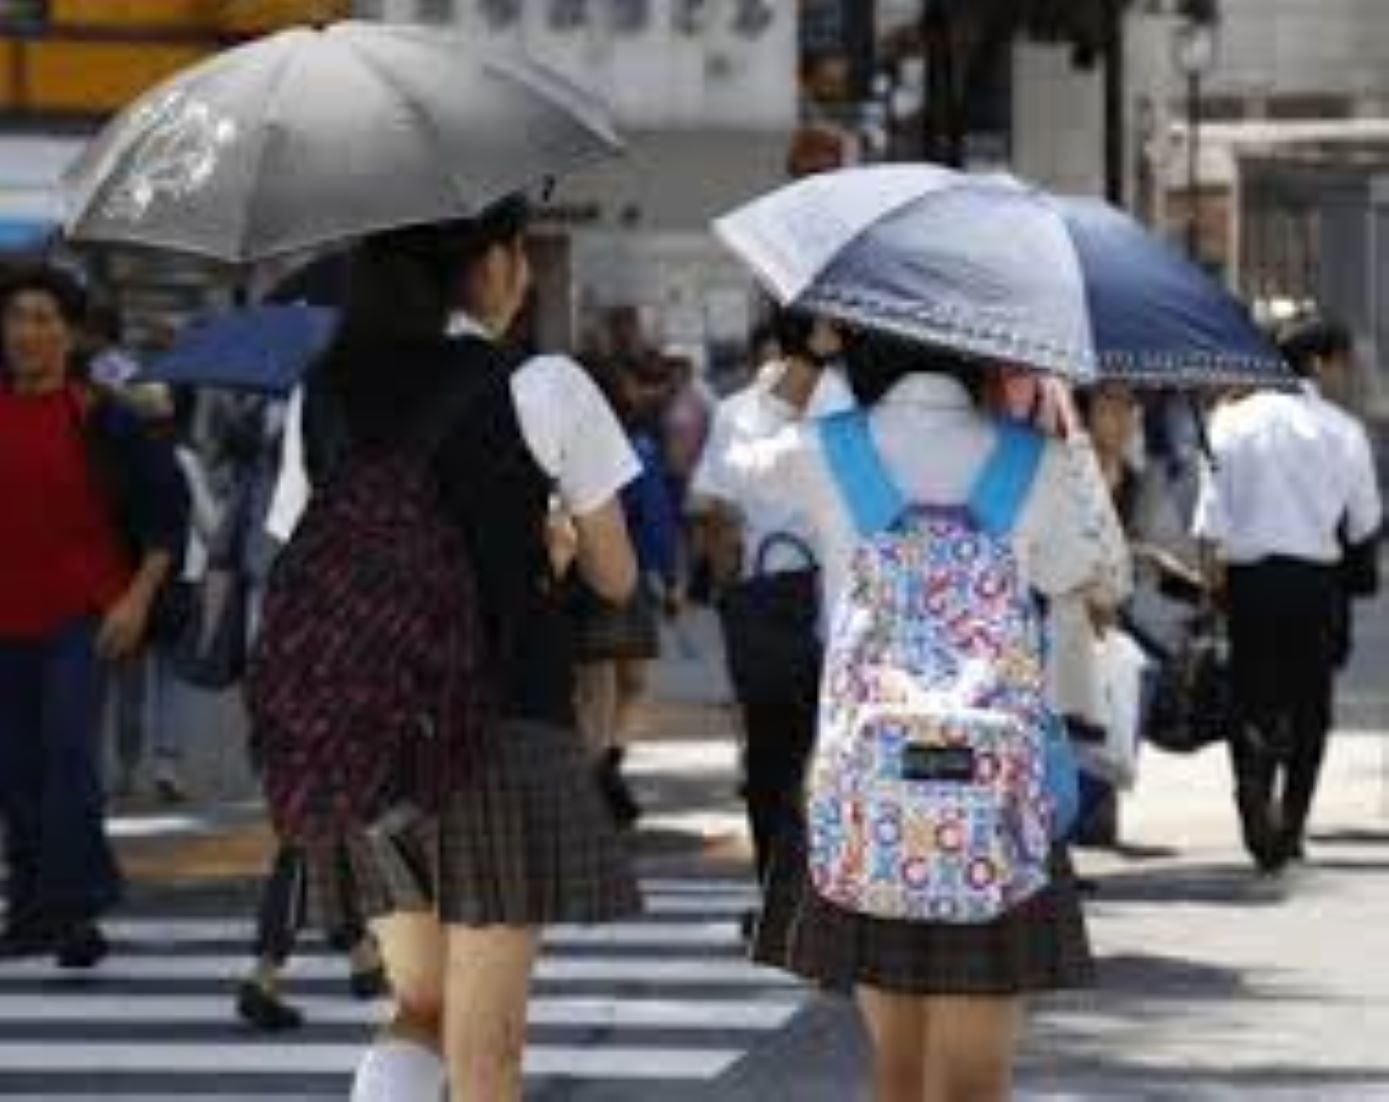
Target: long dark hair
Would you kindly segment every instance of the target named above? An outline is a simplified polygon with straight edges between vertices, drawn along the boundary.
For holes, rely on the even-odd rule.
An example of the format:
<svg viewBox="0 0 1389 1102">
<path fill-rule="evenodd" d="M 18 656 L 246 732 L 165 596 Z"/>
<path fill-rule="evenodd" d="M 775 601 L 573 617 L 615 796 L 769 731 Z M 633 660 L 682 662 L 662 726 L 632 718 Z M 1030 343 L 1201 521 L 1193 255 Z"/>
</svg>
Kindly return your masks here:
<svg viewBox="0 0 1389 1102">
<path fill-rule="evenodd" d="M 848 382 L 857 402 L 865 408 L 874 406 L 902 379 L 914 374 L 932 374 L 949 376 L 960 382 L 977 402 L 982 366 L 958 354 L 926 346 L 881 333 L 856 330 L 846 333 L 844 343 L 844 360 Z"/>
<path fill-rule="evenodd" d="M 475 218 L 388 231 L 372 235 L 356 247 L 349 260 L 342 318 L 335 338 L 312 372 L 341 402 L 351 437 L 365 443 L 380 442 L 408 425 L 411 412 L 429 396 L 429 372 L 439 361 L 450 316 L 457 307 L 469 273 L 495 246 L 516 244 L 526 230 L 529 210 L 525 199 L 515 196 L 494 205 Z"/>
</svg>

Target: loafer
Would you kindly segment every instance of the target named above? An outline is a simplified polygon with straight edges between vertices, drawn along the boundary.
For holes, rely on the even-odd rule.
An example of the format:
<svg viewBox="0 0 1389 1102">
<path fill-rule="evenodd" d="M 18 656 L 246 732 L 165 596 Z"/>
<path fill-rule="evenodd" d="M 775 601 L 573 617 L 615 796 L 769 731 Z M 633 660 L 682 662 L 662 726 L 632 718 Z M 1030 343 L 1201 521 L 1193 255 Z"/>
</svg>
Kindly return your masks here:
<svg viewBox="0 0 1389 1102">
<path fill-rule="evenodd" d="M 239 985 L 237 993 L 237 1012 L 242 1021 L 253 1030 L 270 1033 L 291 1031 L 301 1028 L 304 1023 L 303 1013 L 283 1001 L 256 982 L 248 980 Z"/>
<path fill-rule="evenodd" d="M 100 928 L 93 922 L 85 921 L 71 924 L 59 934 L 54 947 L 56 962 L 59 968 L 70 970 L 86 970 L 96 967 L 109 955 L 110 945 Z"/>
<path fill-rule="evenodd" d="M 352 971 L 349 978 L 349 987 L 353 997 L 362 1001 L 370 1001 L 386 997 L 392 992 L 384 967 L 378 967 Z"/>
</svg>

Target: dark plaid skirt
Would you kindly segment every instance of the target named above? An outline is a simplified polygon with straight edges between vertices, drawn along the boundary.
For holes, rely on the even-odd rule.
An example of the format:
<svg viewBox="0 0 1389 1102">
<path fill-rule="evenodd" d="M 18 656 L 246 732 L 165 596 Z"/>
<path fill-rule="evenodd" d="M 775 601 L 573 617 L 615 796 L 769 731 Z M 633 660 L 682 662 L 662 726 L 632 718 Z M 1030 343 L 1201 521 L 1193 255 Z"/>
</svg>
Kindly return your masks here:
<svg viewBox="0 0 1389 1102">
<path fill-rule="evenodd" d="M 351 884 L 362 910 L 373 918 L 401 912 L 429 912 L 446 924 L 530 926 L 611 921 L 641 911 L 641 901 L 626 842 L 617 831 L 596 786 L 592 768 L 577 732 L 544 724 L 517 721 L 500 724 L 471 777 L 436 816 L 391 815 L 369 834 L 348 841 Z M 336 886 L 323 882 L 310 898 L 331 904 Z M 309 868 L 328 870 L 332 865 L 314 862 Z"/>
<path fill-rule="evenodd" d="M 1060 847 L 1053 853 L 1053 879 L 1048 888 L 1003 917 L 987 925 L 951 925 L 882 920 L 850 913 L 819 897 L 811 884 L 803 838 L 785 837 L 775 855 L 753 949 L 754 959 L 847 994 L 858 984 L 907 995 L 970 996 L 1011 996 L 1087 985 L 1093 979 L 1093 962 L 1068 854 Z"/>
</svg>

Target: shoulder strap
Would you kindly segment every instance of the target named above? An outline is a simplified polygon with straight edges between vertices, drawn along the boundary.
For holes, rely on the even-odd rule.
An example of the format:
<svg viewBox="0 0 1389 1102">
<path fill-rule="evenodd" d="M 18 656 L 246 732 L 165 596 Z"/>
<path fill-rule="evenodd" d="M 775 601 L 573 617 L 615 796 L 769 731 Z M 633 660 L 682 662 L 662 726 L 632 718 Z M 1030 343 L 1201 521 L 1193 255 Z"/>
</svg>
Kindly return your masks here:
<svg viewBox="0 0 1389 1102">
<path fill-rule="evenodd" d="M 970 496 L 968 506 L 977 523 L 985 530 L 996 535 L 1005 535 L 1011 532 L 1034 483 L 1045 447 L 1045 438 L 1036 430 L 1011 422 L 1000 422 L 998 426 L 998 440 L 992 455 L 977 479 Z"/>
<path fill-rule="evenodd" d="M 886 529 L 904 512 L 907 503 L 885 469 L 871 435 L 867 414 L 859 409 L 824 418 L 816 423 L 829 468 L 843 502 L 850 513 L 860 536 L 871 536 Z"/>
</svg>

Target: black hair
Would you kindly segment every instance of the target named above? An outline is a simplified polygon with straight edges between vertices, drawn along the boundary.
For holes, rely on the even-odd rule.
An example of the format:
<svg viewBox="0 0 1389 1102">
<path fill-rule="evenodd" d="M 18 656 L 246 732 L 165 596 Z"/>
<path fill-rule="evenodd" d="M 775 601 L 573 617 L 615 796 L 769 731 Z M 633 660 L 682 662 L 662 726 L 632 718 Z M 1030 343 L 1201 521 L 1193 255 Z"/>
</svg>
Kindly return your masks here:
<svg viewBox="0 0 1389 1102">
<path fill-rule="evenodd" d="M 7 309 L 16 296 L 27 293 L 43 294 L 52 299 L 65 323 L 73 330 L 82 325 L 87 315 L 88 297 L 81 283 L 72 274 L 51 265 L 34 265 L 21 268 L 8 274 L 0 285 L 0 310 Z"/>
<path fill-rule="evenodd" d="M 844 359 L 848 382 L 856 400 L 862 407 L 873 407 L 902 379 L 913 374 L 936 374 L 956 378 L 977 400 L 977 389 L 982 373 L 981 366 L 955 353 L 880 333 L 859 330 L 846 333 Z"/>
<path fill-rule="evenodd" d="M 342 319 L 332 343 L 312 371 L 339 402 L 349 437 L 367 443 L 393 438 L 418 404 L 422 388 L 420 374 L 436 365 L 444 343 L 447 325 L 469 272 L 493 247 L 513 245 L 523 236 L 529 219 L 529 205 L 523 197 L 511 197 L 488 208 L 475 218 L 379 232 L 363 240 L 349 257 Z"/>
<path fill-rule="evenodd" d="M 817 320 L 814 315 L 791 308 L 774 307 L 769 317 L 768 326 L 770 334 L 775 341 L 781 355 L 815 361 L 817 357 L 811 346 Z"/>
<path fill-rule="evenodd" d="M 114 303 L 104 300 L 98 300 L 90 304 L 85 316 L 85 327 L 89 333 L 113 345 L 118 345 L 124 342 L 124 323 L 121 313 Z"/>
<path fill-rule="evenodd" d="M 467 272 L 495 246 L 513 244 L 524 234 L 529 220 L 529 205 L 523 197 L 510 197 L 488 208 L 475 218 L 385 231 L 366 238 L 350 256 L 340 342 L 364 336 L 376 343 L 385 338 L 413 341 L 437 338 L 444 330 Z"/>
<path fill-rule="evenodd" d="M 1348 327 L 1338 321 L 1323 317 L 1315 316 L 1292 322 L 1279 337 L 1280 351 L 1299 375 L 1305 378 L 1314 377 L 1317 372 L 1318 362 L 1339 355 L 1348 355 L 1353 351 L 1354 339 Z"/>
</svg>

